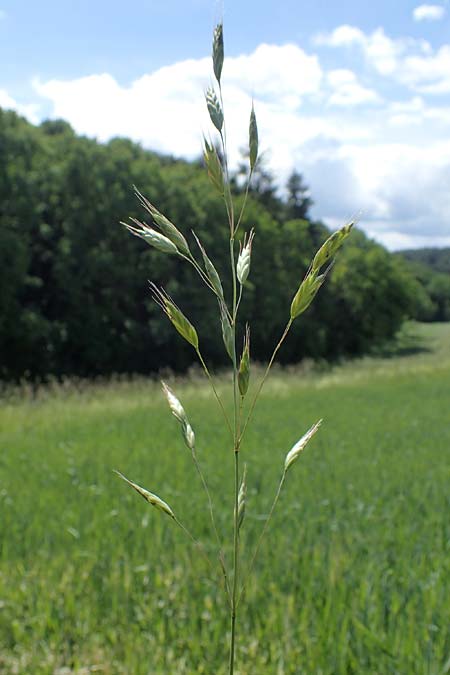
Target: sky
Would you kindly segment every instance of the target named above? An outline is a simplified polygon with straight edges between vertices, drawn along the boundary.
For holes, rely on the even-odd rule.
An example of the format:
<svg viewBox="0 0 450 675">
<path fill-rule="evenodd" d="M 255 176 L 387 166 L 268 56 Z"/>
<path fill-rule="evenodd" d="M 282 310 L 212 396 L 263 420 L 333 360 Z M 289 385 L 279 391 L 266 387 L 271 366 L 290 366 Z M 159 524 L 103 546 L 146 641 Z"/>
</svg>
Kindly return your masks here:
<svg viewBox="0 0 450 675">
<path fill-rule="evenodd" d="M 223 19 L 226 59 L 222 77 L 230 163 L 236 165 L 248 137 L 248 119 L 253 100 L 258 124 L 261 150 L 279 186 L 283 186 L 294 168 L 303 175 L 315 203 L 311 214 L 335 228 L 358 214 L 362 229 L 391 250 L 429 246 L 450 246 L 450 1 L 379 0 L 371 4 L 355 0 L 277 0 L 121 0 L 40 0 L 0 0 L 0 107 L 14 109 L 35 124 L 47 118 L 65 118 L 78 133 L 104 141 L 116 136 L 127 136 L 150 149 L 190 159 L 200 156 L 202 135 L 209 127 L 203 93 L 213 82 L 210 52 L 213 26 Z"/>
</svg>

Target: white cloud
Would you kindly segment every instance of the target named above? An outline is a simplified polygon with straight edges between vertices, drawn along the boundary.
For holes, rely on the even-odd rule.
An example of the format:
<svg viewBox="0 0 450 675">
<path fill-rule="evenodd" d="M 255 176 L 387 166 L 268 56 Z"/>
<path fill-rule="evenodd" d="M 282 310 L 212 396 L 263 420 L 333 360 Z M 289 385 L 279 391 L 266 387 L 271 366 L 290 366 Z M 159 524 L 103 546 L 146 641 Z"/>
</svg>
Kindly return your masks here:
<svg viewBox="0 0 450 675">
<path fill-rule="evenodd" d="M 339 47 L 347 47 L 356 44 L 365 44 L 366 37 L 362 30 L 356 27 L 346 24 L 336 27 L 331 33 L 320 33 L 313 37 L 313 42 L 316 46 Z"/>
<path fill-rule="evenodd" d="M 445 8 L 440 5 L 435 5 L 423 4 L 413 9 L 413 19 L 418 22 L 426 20 L 427 21 L 433 21 L 440 20 L 444 17 L 445 13 Z"/>
<path fill-rule="evenodd" d="M 445 44 L 435 51 L 428 42 L 422 39 L 404 38 L 390 38 L 381 27 L 369 34 L 363 33 L 360 29 L 346 25 L 335 28 L 331 33 L 316 36 L 315 41 L 318 45 L 330 47 L 356 47 L 361 49 L 367 63 L 380 75 L 395 82 L 399 83 L 416 92 L 437 95 L 450 93 L 450 44 Z"/>
<path fill-rule="evenodd" d="M 366 215 L 361 224 L 370 234 L 389 246 L 418 245 L 446 242 L 450 233 L 450 106 L 430 104 L 430 92 L 417 93 L 418 88 L 444 81 L 443 58 L 447 56 L 444 47 L 434 52 L 426 42 L 409 39 L 392 40 L 380 29 L 369 35 L 354 27 L 344 26 L 319 39 L 321 43 L 360 49 L 373 68 L 362 72 L 337 67 L 326 71 L 315 54 L 309 54 L 294 45 L 261 45 L 250 54 L 228 59 L 223 73 L 228 142 L 232 164 L 237 165 L 240 148 L 247 144 L 249 109 L 254 98 L 262 152 L 269 147 L 268 158 L 278 184 L 282 186 L 294 166 L 303 173 L 316 203 L 314 214 L 332 224 L 344 221 L 363 208 Z M 104 140 L 119 135 L 127 136 L 153 149 L 190 158 L 200 156 L 201 132 L 209 128 L 203 93 L 211 81 L 211 58 L 176 63 L 140 77 L 126 86 L 119 84 L 111 74 L 106 73 L 70 80 L 34 81 L 35 92 L 50 102 L 53 116 L 66 118 L 78 132 Z M 394 82 L 402 80 L 415 91 L 405 100 L 385 89 L 381 98 L 379 86 L 385 77 Z M 410 59 L 421 59 L 420 66 Z"/>
<path fill-rule="evenodd" d="M 354 72 L 347 69 L 337 69 L 327 72 L 327 82 L 332 90 L 332 94 L 328 100 L 329 105 L 346 106 L 351 106 L 379 102 L 381 97 L 372 89 L 362 86 L 358 81 Z"/>
<path fill-rule="evenodd" d="M 203 92 L 211 81 L 211 64 L 209 58 L 180 62 L 139 78 L 126 87 L 120 86 L 110 74 L 95 75 L 67 81 L 53 80 L 45 82 L 35 81 L 33 86 L 39 95 L 52 100 L 54 116 L 67 118 L 77 131 L 105 140 L 114 135 L 126 135 L 158 150 L 193 157 L 199 155 L 201 133 L 208 125 L 203 96 Z M 274 114 L 281 110 L 285 116 L 300 107 L 304 96 L 313 95 L 320 90 L 322 72 L 316 56 L 307 56 L 303 50 L 293 45 L 278 46 L 260 45 L 251 55 L 227 59 L 222 77 L 226 82 L 224 90 L 227 99 L 234 102 L 226 111 L 229 125 L 229 135 L 241 135 L 240 144 L 245 143 L 246 133 L 242 131 L 246 126 L 253 95 L 257 95 L 260 102 L 261 123 L 270 124 Z"/>
<path fill-rule="evenodd" d="M 20 104 L 7 93 L 4 89 L 0 89 L 0 106 L 1 108 L 13 110 L 27 118 L 31 122 L 36 124 L 39 120 L 39 105 L 34 103 L 30 104 Z"/>
</svg>

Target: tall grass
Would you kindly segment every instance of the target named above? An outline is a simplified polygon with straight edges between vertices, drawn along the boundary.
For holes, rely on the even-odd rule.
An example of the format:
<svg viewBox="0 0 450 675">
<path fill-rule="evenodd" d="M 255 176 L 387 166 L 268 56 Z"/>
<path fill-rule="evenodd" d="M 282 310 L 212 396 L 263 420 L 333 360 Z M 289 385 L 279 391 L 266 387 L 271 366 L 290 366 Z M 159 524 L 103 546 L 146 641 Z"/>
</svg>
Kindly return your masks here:
<svg viewBox="0 0 450 675">
<path fill-rule="evenodd" d="M 294 321 L 307 310 L 325 281 L 334 261 L 334 257 L 350 234 L 354 223 L 350 222 L 327 238 L 313 257 L 304 277 L 293 291 L 290 308 L 286 307 L 286 326 L 274 348 L 262 377 L 247 401 L 250 378 L 251 350 L 251 327 L 246 326 L 241 351 L 239 345 L 240 307 L 250 272 L 254 229 L 243 233 L 240 229 L 252 177 L 258 161 L 258 130 L 253 103 L 250 111 L 248 129 L 248 169 L 242 206 L 237 210 L 232 192 L 232 182 L 229 172 L 222 78 L 224 55 L 223 25 L 219 23 L 213 31 L 212 62 L 215 81 L 206 89 L 205 98 L 214 136 L 203 138 L 203 158 L 211 183 L 222 198 L 229 232 L 229 253 L 230 269 L 226 279 L 231 290 L 228 298 L 224 291 L 226 285 L 196 234 L 192 232 L 198 251 L 194 255 L 184 233 L 135 188 L 136 195 L 150 223 L 133 218 L 125 226 L 131 234 L 140 238 L 163 254 L 177 257 L 179 263 L 191 265 L 208 291 L 212 292 L 218 302 L 218 317 L 222 330 L 223 346 L 231 361 L 232 383 L 232 404 L 228 410 L 217 390 L 215 380 L 202 355 L 202 338 L 183 311 L 164 289 L 150 283 L 154 299 L 180 336 L 193 348 L 222 413 L 225 428 L 229 433 L 229 440 L 223 445 L 234 458 L 231 519 L 233 523 L 232 552 L 227 556 L 225 532 L 217 526 L 208 480 L 198 459 L 196 435 L 183 405 L 174 392 L 163 382 L 163 388 L 170 410 L 180 425 L 183 439 L 189 450 L 206 496 L 213 530 L 216 538 L 217 549 L 211 556 L 190 526 L 190 522 L 176 514 L 165 499 L 128 478 L 116 469 L 116 474 L 149 503 L 178 526 L 202 554 L 213 570 L 218 565 L 223 578 L 222 584 L 229 607 L 230 626 L 229 637 L 229 675 L 234 675 L 237 638 L 238 612 L 270 522 L 280 498 L 288 473 L 320 426 L 321 420 L 315 422 L 287 452 L 273 501 L 247 564 L 242 560 L 241 535 L 244 528 L 247 494 L 247 469 L 240 460 L 245 437 L 258 399 L 280 348 L 287 337 Z M 195 491 L 195 484 L 185 485 L 190 495 Z"/>
<path fill-rule="evenodd" d="M 381 674 L 439 675 L 449 671 L 450 635 L 449 578 L 450 325 L 433 325 L 418 329 L 420 352 L 405 344 L 407 355 L 361 360 L 318 374 L 310 371 L 276 372 L 266 388 L 247 436 L 247 456 L 256 457 L 247 496 L 246 518 L 249 524 L 242 544 L 245 555 L 253 549 L 259 529 L 266 518 L 286 449 L 296 440 L 297 421 L 324 416 L 327 432 L 317 436 L 315 451 L 305 454 L 287 486 L 248 588 L 237 651 L 240 675 Z M 143 482 L 149 474 L 176 512 L 183 514 L 211 553 L 217 544 L 209 525 L 207 504 L 198 490 L 186 491 L 186 483 L 197 483 L 196 473 L 187 450 L 175 440 L 176 422 L 169 416 L 157 383 L 142 380 L 69 388 L 1 400 L 0 423 L 0 672 L 7 674 L 59 675 L 94 672 L 109 674 L 227 673 L 226 605 L 207 564 L 177 528 L 168 528 L 163 517 L 118 484 L 110 469 L 126 462 L 130 475 Z M 231 536 L 229 505 L 233 457 L 222 451 L 228 437 L 209 387 L 189 379 L 169 382 L 181 396 L 194 426 L 203 428 L 199 456 L 210 476 L 218 526 Z M 219 380 L 217 389 L 228 406 L 227 382 Z"/>
</svg>

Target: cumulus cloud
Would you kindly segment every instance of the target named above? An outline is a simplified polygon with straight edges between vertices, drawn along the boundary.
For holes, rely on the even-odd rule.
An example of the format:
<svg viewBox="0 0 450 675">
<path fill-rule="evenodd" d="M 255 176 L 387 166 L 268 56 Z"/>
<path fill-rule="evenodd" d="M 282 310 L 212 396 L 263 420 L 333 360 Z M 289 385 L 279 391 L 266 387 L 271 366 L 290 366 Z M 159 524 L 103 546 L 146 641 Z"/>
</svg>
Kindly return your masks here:
<svg viewBox="0 0 450 675">
<path fill-rule="evenodd" d="M 317 53 L 308 53 L 295 45 L 261 45 L 251 53 L 227 59 L 223 73 L 228 139 L 232 165 L 236 165 L 247 142 L 249 112 L 254 99 L 262 150 L 271 149 L 266 158 L 281 187 L 294 167 L 303 173 L 316 203 L 313 215 L 333 225 L 341 223 L 362 209 L 365 214 L 361 224 L 369 234 L 391 247 L 446 243 L 450 233 L 450 106 L 430 102 L 429 86 L 443 86 L 448 45 L 434 51 L 426 42 L 409 38 L 392 39 L 380 28 L 369 35 L 353 26 L 340 26 L 330 33 L 316 37 L 316 45 L 361 50 L 363 60 L 372 68 L 358 68 L 357 58 L 353 71 L 345 67 L 324 68 Z M 203 93 L 212 80 L 210 57 L 176 63 L 137 78 L 127 85 L 121 85 L 109 72 L 71 80 L 34 81 L 35 92 L 50 104 L 53 117 L 64 117 L 79 132 L 105 141 L 114 136 L 127 136 L 152 149 L 189 158 L 199 157 L 201 147 L 201 133 L 209 128 Z M 393 98 L 393 89 L 379 88 L 386 79 L 412 89 L 408 96 Z M 22 106 L 22 114 L 36 115 L 32 106 Z M 19 104 L 9 97 L 9 107 L 20 109 Z M 5 105 L 6 92 L 0 92 L 0 105 Z"/>
<path fill-rule="evenodd" d="M 421 21 L 435 21 L 440 20 L 444 17 L 445 13 L 445 8 L 440 5 L 423 4 L 416 7 L 413 11 L 413 19 L 418 22 Z"/>
<path fill-rule="evenodd" d="M 22 104 L 18 102 L 7 93 L 4 89 L 0 89 L 0 107 L 6 109 L 13 110 L 27 118 L 31 122 L 36 124 L 39 120 L 39 105 L 34 103 L 28 104 Z"/>
<path fill-rule="evenodd" d="M 407 37 L 397 38 L 390 38 L 381 27 L 368 34 L 352 26 L 344 25 L 338 27 L 328 34 L 321 34 L 315 37 L 315 44 L 328 47 L 356 47 L 361 50 L 366 61 L 378 74 L 403 85 L 416 92 L 432 94 L 445 94 L 450 92 L 450 44 L 445 44 L 435 51 L 426 40 Z"/>
<path fill-rule="evenodd" d="M 332 90 L 332 94 L 328 100 L 329 105 L 350 106 L 379 102 L 380 98 L 376 91 L 365 87 L 359 83 L 354 72 L 347 69 L 330 70 L 327 74 L 327 82 Z"/>
</svg>

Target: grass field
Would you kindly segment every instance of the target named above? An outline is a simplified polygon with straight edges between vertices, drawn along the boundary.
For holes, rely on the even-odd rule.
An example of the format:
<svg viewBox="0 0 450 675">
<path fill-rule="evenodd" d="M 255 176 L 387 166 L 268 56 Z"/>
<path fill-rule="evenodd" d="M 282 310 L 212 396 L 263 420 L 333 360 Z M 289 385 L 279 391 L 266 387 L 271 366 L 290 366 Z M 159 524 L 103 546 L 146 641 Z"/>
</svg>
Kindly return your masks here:
<svg viewBox="0 0 450 675">
<path fill-rule="evenodd" d="M 248 559 L 274 494 L 286 451 L 321 416 L 325 423 L 291 472 L 249 588 L 239 623 L 238 671 L 240 675 L 318 675 L 365 674 L 438 675 L 450 672 L 450 329 L 450 325 L 412 326 L 401 350 L 316 372 L 305 369 L 274 373 L 260 402 L 242 454 L 248 465 L 248 506 L 241 542 Z M 164 498 L 211 551 L 214 544 L 204 498 L 194 467 L 156 382 L 141 381 L 57 387 L 41 390 L 35 398 L 24 392 L 3 397 L 0 416 L 0 673 L 27 675 L 90 673 L 140 675 L 225 674 L 228 622 L 224 597 L 206 563 L 168 518 L 151 508 L 112 474 L 114 467 Z M 199 455 L 214 494 L 220 527 L 231 539 L 232 461 L 220 415 L 207 387 L 192 378 L 174 384 L 196 431 Z M 219 380 L 219 390 L 225 391 L 225 379 Z"/>
</svg>

